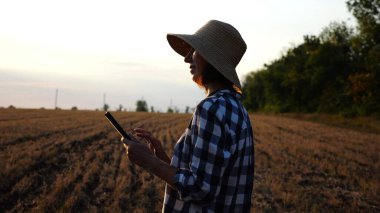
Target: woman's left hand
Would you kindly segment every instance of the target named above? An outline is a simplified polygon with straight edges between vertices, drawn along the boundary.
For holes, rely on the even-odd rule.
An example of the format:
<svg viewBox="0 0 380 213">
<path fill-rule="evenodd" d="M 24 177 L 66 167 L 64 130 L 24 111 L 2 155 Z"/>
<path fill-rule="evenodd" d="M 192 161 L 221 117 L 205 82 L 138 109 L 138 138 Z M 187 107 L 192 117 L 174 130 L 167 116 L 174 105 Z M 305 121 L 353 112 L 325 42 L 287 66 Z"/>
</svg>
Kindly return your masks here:
<svg viewBox="0 0 380 213">
<path fill-rule="evenodd" d="M 146 169 L 150 169 L 152 160 L 156 160 L 156 157 L 150 148 L 144 143 L 128 140 L 124 138 L 120 138 L 123 143 L 124 147 L 125 147 L 127 156 L 131 162 L 135 163 L 140 166 Z"/>
<path fill-rule="evenodd" d="M 167 182 L 173 189 L 176 189 L 175 182 L 175 177 L 177 169 L 169 165 L 170 164 L 160 160 L 146 144 L 136 141 L 129 140 L 122 138 L 122 141 L 126 151 L 128 157 L 131 162 L 135 163 L 145 169 Z"/>
<path fill-rule="evenodd" d="M 153 137 L 152 133 L 144 129 L 140 128 L 137 128 L 133 130 L 133 134 L 139 138 L 143 138 L 144 139 L 148 142 L 149 146 L 149 147 L 158 158 L 170 164 L 171 159 L 168 156 L 164 150 L 161 143 L 157 138 Z"/>
</svg>

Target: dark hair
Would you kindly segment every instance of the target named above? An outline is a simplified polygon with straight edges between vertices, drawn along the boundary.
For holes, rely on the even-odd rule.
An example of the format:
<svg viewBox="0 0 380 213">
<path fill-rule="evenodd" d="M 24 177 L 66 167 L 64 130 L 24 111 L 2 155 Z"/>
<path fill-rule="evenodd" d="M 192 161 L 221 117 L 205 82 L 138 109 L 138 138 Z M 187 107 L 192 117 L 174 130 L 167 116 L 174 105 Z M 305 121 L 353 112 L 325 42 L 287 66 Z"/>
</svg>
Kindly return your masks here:
<svg viewBox="0 0 380 213">
<path fill-rule="evenodd" d="M 212 82 L 218 82 L 222 83 L 227 86 L 227 89 L 230 89 L 239 92 L 239 89 L 230 81 L 219 72 L 214 66 L 209 63 L 207 63 L 205 70 L 202 71 L 200 77 L 194 81 L 196 81 L 196 82 L 199 86 L 207 89 L 207 84 L 211 83 Z"/>
</svg>

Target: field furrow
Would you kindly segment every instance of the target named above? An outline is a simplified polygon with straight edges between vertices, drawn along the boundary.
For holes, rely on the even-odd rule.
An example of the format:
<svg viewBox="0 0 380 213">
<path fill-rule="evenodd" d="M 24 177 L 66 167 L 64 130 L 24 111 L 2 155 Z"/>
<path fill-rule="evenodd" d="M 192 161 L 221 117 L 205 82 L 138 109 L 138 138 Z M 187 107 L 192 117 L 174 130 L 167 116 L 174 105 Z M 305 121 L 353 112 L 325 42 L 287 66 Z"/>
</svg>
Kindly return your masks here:
<svg viewBox="0 0 380 213">
<path fill-rule="evenodd" d="M 161 212 L 165 183 L 156 177 L 130 162 L 127 157 L 119 135 L 109 124 L 102 112 L 53 110 L 30 110 L 0 109 L 0 212 Z M 254 212 L 380 212 L 380 134 L 367 133 L 284 117 L 261 115 L 250 115 L 255 137 L 255 171 L 254 194 L 252 198 Z M 169 156 L 172 154 L 174 145 L 192 120 L 189 114 L 137 113 L 113 112 L 114 116 L 127 131 L 137 127 L 145 128 L 161 141 Z"/>
</svg>

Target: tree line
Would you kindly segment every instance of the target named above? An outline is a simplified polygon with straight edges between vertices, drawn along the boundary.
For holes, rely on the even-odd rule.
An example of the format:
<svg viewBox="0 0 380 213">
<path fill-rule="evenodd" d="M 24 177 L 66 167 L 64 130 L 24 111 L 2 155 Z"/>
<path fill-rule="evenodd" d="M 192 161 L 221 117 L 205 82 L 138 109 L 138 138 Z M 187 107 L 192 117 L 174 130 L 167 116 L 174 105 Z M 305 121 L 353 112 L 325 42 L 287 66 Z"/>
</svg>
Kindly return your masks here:
<svg viewBox="0 0 380 213">
<path fill-rule="evenodd" d="M 280 57 L 258 70 L 247 75 L 243 83 L 243 91 L 244 97 L 243 102 L 248 110 L 253 111 L 280 112 L 299 112 L 312 113 L 316 112 L 340 114 L 347 116 L 373 116 L 380 117 L 380 0 L 350 0 L 346 2 L 349 10 L 357 20 L 358 25 L 355 29 L 342 22 L 334 22 L 324 28 L 319 36 L 311 35 L 304 36 L 302 43 L 290 48 Z"/>
<path fill-rule="evenodd" d="M 136 101 L 136 106 L 135 111 L 138 112 L 160 112 L 153 107 L 155 106 L 150 106 L 150 109 L 148 106 L 148 102 L 143 99 L 141 99 Z M 166 112 L 167 113 L 180 113 L 180 109 L 178 107 L 174 106 L 169 106 Z M 188 106 L 186 106 L 184 111 L 182 112 L 185 113 L 191 113 L 193 112 L 195 108 L 191 108 Z M 108 104 L 106 103 L 105 103 L 102 108 L 103 111 L 108 111 L 110 108 Z M 115 110 L 118 111 L 126 111 L 126 109 L 122 106 L 124 105 L 119 104 L 119 107 Z M 71 109 L 73 110 L 78 110 L 76 106 L 75 109 L 73 109 L 74 107 Z"/>
</svg>

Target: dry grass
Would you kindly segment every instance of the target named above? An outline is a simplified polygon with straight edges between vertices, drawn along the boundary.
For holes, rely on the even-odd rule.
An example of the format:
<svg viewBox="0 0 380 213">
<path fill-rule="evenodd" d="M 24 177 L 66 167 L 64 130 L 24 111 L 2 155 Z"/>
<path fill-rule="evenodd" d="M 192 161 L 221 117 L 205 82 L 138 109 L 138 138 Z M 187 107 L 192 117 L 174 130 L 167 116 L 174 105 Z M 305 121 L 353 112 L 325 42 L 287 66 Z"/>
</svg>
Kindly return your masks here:
<svg viewBox="0 0 380 213">
<path fill-rule="evenodd" d="M 380 134 L 380 119 L 373 117 L 346 117 L 342 115 L 323 114 L 319 113 L 312 114 L 290 113 L 280 114 L 282 116 L 293 118 L 321 123 L 332 126 L 352 129 L 365 132 L 370 133 Z"/>
<path fill-rule="evenodd" d="M 0 109 L 0 208 L 2 212 L 20 212 L 24 211 L 35 212 L 84 212 L 160 212 L 164 193 L 164 185 L 162 181 L 132 164 L 127 160 L 118 135 L 109 125 L 101 112 Z M 276 116 L 255 115 L 251 117 L 255 136 L 255 179 L 252 212 L 380 212 L 380 135 L 311 122 Z M 170 155 L 174 144 L 188 124 L 191 114 L 114 113 L 125 128 L 141 127 L 151 130 L 163 143 Z"/>
</svg>

